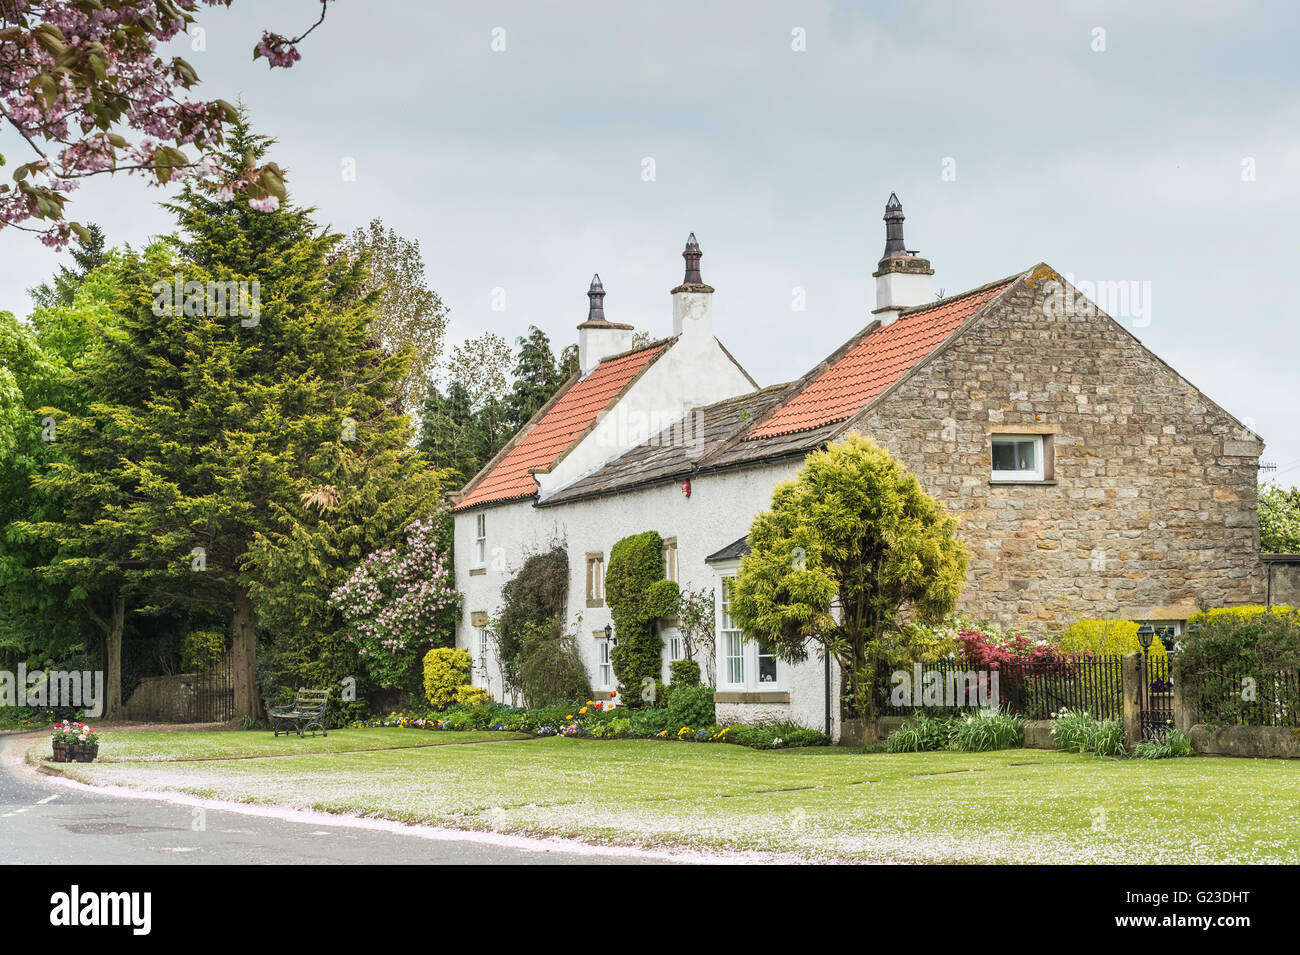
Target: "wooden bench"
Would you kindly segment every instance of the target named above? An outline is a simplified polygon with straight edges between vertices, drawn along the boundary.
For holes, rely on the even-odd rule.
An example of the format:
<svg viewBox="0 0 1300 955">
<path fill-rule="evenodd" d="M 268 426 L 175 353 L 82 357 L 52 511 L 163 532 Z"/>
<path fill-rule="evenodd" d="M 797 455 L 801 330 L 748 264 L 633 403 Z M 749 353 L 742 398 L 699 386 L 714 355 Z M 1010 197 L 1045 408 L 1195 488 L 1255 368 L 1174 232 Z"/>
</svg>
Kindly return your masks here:
<svg viewBox="0 0 1300 955">
<path fill-rule="evenodd" d="M 295 730 L 301 739 L 306 730 L 311 730 L 313 738 L 318 728 L 324 737 L 328 734 L 323 722 L 329 695 L 329 689 L 315 690 L 300 688 L 297 692 L 294 703 L 284 706 L 270 708 L 268 712 L 272 722 L 275 738 L 282 730 L 287 735 Z"/>
</svg>

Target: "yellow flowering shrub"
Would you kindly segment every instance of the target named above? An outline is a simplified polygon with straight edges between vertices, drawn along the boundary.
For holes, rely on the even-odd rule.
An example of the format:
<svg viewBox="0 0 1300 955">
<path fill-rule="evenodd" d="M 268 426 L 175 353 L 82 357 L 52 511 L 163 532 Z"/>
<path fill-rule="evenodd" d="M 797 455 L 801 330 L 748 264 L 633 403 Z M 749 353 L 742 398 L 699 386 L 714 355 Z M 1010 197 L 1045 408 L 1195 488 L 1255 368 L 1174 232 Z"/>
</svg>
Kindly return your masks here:
<svg viewBox="0 0 1300 955">
<path fill-rule="evenodd" d="M 1215 608 L 1193 614 L 1189 619 L 1188 624 L 1204 624 L 1219 618 L 1226 617 L 1239 620 L 1247 619 L 1270 611 L 1269 607 L 1262 605 L 1246 605 L 1233 607 Z M 1270 610 L 1276 616 L 1284 616 L 1294 611 L 1295 607 L 1287 605 L 1274 605 Z"/>
<path fill-rule="evenodd" d="M 423 659 L 424 689 L 427 698 L 435 710 L 442 710 L 458 701 L 459 688 L 469 684 L 473 658 L 467 650 L 456 648 L 436 648 L 429 651 Z"/>
<path fill-rule="evenodd" d="M 1058 643 L 1061 649 L 1070 652 L 1088 652 L 1101 655 L 1122 654 L 1140 652 L 1141 646 L 1137 635 L 1139 624 L 1128 620 L 1113 620 L 1079 619 L 1063 632 Z M 1152 641 L 1149 655 L 1154 658 L 1166 657 L 1166 649 L 1157 635 Z"/>
</svg>

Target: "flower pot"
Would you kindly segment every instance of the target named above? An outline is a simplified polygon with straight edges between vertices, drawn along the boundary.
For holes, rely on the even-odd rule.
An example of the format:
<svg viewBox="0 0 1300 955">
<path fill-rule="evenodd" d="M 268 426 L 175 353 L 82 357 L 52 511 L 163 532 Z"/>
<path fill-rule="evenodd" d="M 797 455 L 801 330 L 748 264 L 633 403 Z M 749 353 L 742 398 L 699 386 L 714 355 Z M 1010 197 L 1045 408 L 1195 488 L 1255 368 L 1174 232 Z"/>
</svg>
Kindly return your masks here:
<svg viewBox="0 0 1300 955">
<path fill-rule="evenodd" d="M 70 761 L 83 762 L 89 763 L 95 759 L 98 751 L 98 744 L 90 743 L 79 743 L 68 743 Z"/>
<path fill-rule="evenodd" d="M 53 751 L 53 761 L 61 763 L 69 761 L 68 743 L 60 741 L 55 741 L 52 743 Z"/>
</svg>

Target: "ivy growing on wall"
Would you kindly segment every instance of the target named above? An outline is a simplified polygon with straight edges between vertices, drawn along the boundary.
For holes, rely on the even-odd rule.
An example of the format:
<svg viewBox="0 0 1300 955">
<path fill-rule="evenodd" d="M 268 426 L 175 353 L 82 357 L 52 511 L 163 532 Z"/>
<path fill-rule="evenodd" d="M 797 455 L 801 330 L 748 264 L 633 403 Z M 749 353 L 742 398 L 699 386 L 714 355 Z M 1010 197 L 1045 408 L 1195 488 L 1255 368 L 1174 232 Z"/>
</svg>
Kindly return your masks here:
<svg viewBox="0 0 1300 955">
<path fill-rule="evenodd" d="M 642 686 L 653 686 L 660 676 L 662 642 L 654 627 L 656 619 L 674 614 L 680 593 L 677 584 L 665 578 L 662 553 L 663 541 L 658 532 L 648 531 L 624 538 L 612 546 L 605 578 L 605 597 L 615 628 L 615 643 L 610 654 L 612 667 L 619 684 L 620 695 L 625 705 L 636 707 L 642 705 Z"/>
<path fill-rule="evenodd" d="M 492 626 L 506 690 L 513 695 L 522 695 L 532 706 L 577 688 L 577 695 L 584 695 L 585 674 L 572 636 L 565 633 L 565 624 L 569 575 L 569 557 L 562 543 L 556 543 L 551 549 L 528 557 L 517 574 L 502 589 L 503 606 Z"/>
</svg>

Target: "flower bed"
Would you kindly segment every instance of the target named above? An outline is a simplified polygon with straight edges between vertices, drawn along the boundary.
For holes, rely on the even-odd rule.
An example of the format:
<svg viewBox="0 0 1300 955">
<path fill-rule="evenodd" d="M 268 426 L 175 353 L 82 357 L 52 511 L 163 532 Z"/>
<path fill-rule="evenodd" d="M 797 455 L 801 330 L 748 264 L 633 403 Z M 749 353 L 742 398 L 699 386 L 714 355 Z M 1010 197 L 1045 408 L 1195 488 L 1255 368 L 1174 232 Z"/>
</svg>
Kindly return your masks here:
<svg viewBox="0 0 1300 955">
<path fill-rule="evenodd" d="M 484 703 L 472 706 L 454 706 L 437 713 L 392 712 L 388 715 L 351 723 L 352 728 L 377 727 L 396 727 L 442 731 L 481 730 L 528 733 L 536 737 L 562 736 L 589 740 L 640 739 L 644 740 L 711 743 L 733 743 L 760 749 L 770 749 L 828 745 L 829 741 L 823 733 L 790 723 L 758 725 L 674 725 L 668 710 L 662 708 L 628 709 L 617 704 L 617 694 L 610 693 L 607 699 L 594 699 L 565 706 L 530 709 L 515 708 L 495 703 Z"/>
</svg>

